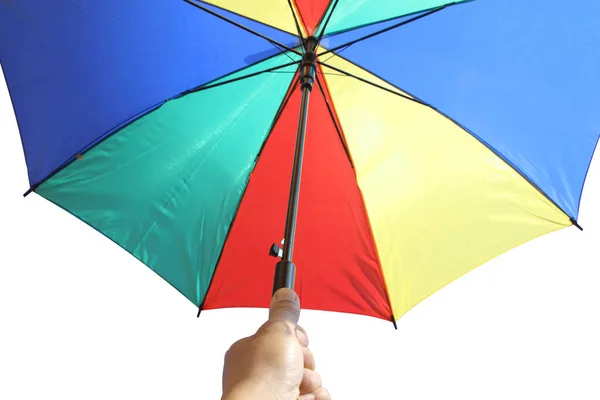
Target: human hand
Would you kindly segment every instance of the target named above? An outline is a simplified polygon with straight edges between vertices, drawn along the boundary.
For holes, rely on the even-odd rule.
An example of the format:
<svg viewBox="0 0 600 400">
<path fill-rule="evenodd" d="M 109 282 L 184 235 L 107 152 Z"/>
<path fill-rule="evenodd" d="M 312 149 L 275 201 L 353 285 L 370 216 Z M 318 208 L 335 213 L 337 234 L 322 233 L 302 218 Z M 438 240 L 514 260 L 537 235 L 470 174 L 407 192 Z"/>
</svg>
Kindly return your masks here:
<svg viewBox="0 0 600 400">
<path fill-rule="evenodd" d="M 226 354 L 223 375 L 223 400 L 331 400 L 327 390 L 322 387 L 321 378 L 315 370 L 314 356 L 308 348 L 308 337 L 305 331 L 297 325 L 300 314 L 300 305 L 298 297 L 292 290 L 283 288 L 277 291 L 271 301 L 268 321 L 260 327 L 256 333 L 233 344 Z"/>
</svg>

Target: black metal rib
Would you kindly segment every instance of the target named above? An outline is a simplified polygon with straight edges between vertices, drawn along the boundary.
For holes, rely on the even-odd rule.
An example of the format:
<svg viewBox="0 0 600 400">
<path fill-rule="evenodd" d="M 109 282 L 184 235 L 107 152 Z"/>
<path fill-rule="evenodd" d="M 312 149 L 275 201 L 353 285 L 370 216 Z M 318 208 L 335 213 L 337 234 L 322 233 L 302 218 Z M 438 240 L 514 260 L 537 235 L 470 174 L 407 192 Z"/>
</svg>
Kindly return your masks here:
<svg viewBox="0 0 600 400">
<path fill-rule="evenodd" d="M 271 127 L 269 134 L 263 144 L 257 155 L 255 162 L 255 168 L 258 161 L 271 134 L 271 133 L 286 107 L 291 97 L 296 90 L 300 84 L 300 76 L 298 75 L 290 86 L 290 89 L 287 94 L 276 114 Z"/>
<path fill-rule="evenodd" d="M 335 2 L 331 8 L 331 11 L 327 17 L 327 18 L 324 23 L 318 38 L 317 41 L 317 47 L 321 41 L 321 40 L 324 35 L 324 33 L 333 13 L 339 1 L 340 0 L 334 0 Z M 325 12 L 326 14 L 329 9 L 330 3 L 327 8 Z M 319 21 L 319 24 L 317 24 L 317 28 L 319 26 L 322 21 Z"/>
<path fill-rule="evenodd" d="M 423 105 L 427 106 L 427 104 L 418 99 L 390 89 L 376 83 L 372 82 L 368 80 L 347 72 L 338 68 L 332 66 L 324 62 L 317 61 L 319 65 L 321 65 L 331 69 L 335 71 L 358 80 L 365 83 L 398 96 L 417 103 Z"/>
<path fill-rule="evenodd" d="M 328 110 L 333 121 L 346 154 L 352 168 L 355 170 L 355 167 L 349 150 L 346 142 L 343 135 L 341 127 L 338 124 L 338 120 L 333 110 L 334 106 L 330 104 L 325 94 L 317 74 L 316 79 L 320 90 L 326 103 Z M 385 289 L 387 301 L 390 306 L 390 310 L 392 314 L 390 317 L 391 322 L 396 330 L 398 329 L 397 327 L 396 320 L 394 316 L 390 299 L 389 292 L 387 286 L 385 282 L 382 278 L 383 275 L 380 273 L 381 282 Z M 370 231 L 370 236 L 372 245 L 376 253 L 377 253 L 372 231 Z M 364 210 L 366 212 L 364 200 L 361 195 L 361 203 Z M 381 264 L 379 259 L 379 255 L 377 255 L 378 263 L 381 272 Z"/>
<path fill-rule="evenodd" d="M 259 71 L 227 80 L 222 81 L 211 84 L 205 84 L 188 90 L 180 94 L 178 97 L 216 87 L 242 80 L 256 76 L 265 73 L 274 72 L 280 69 L 295 65 L 300 63 L 300 60 L 298 60 L 278 66 Z"/>
<path fill-rule="evenodd" d="M 332 69 L 363 82 L 416 103 L 422 105 L 431 109 L 459 127 L 469 134 L 495 155 L 502 160 L 524 179 L 542 195 L 564 214 L 570 218 L 570 222 L 576 227 L 581 230 L 583 230 L 576 220 L 575 220 L 546 193 L 515 165 L 492 146 L 486 142 L 481 138 L 454 119 L 436 108 L 432 105 L 422 100 L 401 88 L 389 82 L 385 82 L 387 83 L 408 95 L 403 94 L 354 75 L 335 67 L 330 66 L 324 62 L 319 62 L 319 64 Z M 365 69 L 366 72 L 376 76 L 370 70 Z"/>
<path fill-rule="evenodd" d="M 165 100 L 145 110 L 139 114 L 121 123 L 109 131 L 108 133 L 82 148 L 77 154 L 84 154 L 88 151 L 93 148 L 136 121 L 161 107 L 168 101 L 175 100 L 188 94 L 216 87 L 229 83 L 238 81 L 265 73 L 272 72 L 292 65 L 299 64 L 300 60 L 292 62 L 275 67 L 259 71 L 239 77 L 212 84 L 210 83 L 204 84 L 180 93 Z M 38 182 L 33 184 L 22 196 L 25 197 L 34 192 L 37 188 L 76 160 L 76 156 L 73 156 L 56 168 L 44 178 Z M 246 67 L 244 69 L 265 61 L 265 59 Z M 226 75 L 230 75 L 238 71 L 235 71 Z"/>
<path fill-rule="evenodd" d="M 353 169 L 355 168 L 351 155 L 344 137 L 342 133 L 342 130 L 338 123 L 338 120 L 334 111 L 333 112 L 333 107 L 328 100 L 319 78 L 318 73 L 315 78 L 316 78 L 317 84 L 325 102 L 329 113 L 332 120 L 347 157 L 350 164 Z"/>
<path fill-rule="evenodd" d="M 315 73 L 319 75 L 342 76 L 344 77 L 348 75 L 345 75 L 340 73 L 328 72 L 321 72 L 318 71 Z M 295 71 L 270 71 L 270 73 L 289 74 L 293 74 L 297 72 Z"/>
<path fill-rule="evenodd" d="M 288 2 L 290 9 L 291 13 L 292 13 L 296 28 L 297 29 L 298 37 L 301 41 L 302 43 L 303 39 L 303 35 L 302 32 L 296 13 L 292 3 L 292 0 L 288 0 Z"/>
<path fill-rule="evenodd" d="M 296 50 L 290 47 L 272 39 L 243 25 L 213 11 L 206 7 L 191 0 L 184 0 L 185 2 L 206 12 L 227 22 L 248 32 L 253 34 L 266 40 L 272 44 L 279 47 L 280 49 L 284 49 L 291 52 L 295 53 L 301 56 L 302 54 Z"/>
<path fill-rule="evenodd" d="M 429 108 L 445 118 L 466 132 L 497 157 L 506 163 L 510 167 L 520 176 L 540 193 L 544 197 L 550 202 L 566 216 L 569 217 L 571 223 L 579 229 L 583 230 L 576 220 L 573 219 L 563 208 L 535 183 L 519 168 L 495 148 L 466 127 L 451 117 L 430 104 L 420 99 L 406 91 L 400 88 L 398 89 L 413 96 L 416 101 L 417 102 Z"/>
<path fill-rule="evenodd" d="M 372 33 L 360 38 L 351 41 L 320 53 L 318 57 L 334 52 L 340 49 L 344 49 L 352 45 L 365 40 L 397 28 L 407 24 L 418 20 L 438 12 L 448 7 L 457 3 L 450 3 L 437 8 L 435 8 L 425 13 L 416 16 L 407 20 L 402 21 L 398 23 L 388 27 Z"/>
<path fill-rule="evenodd" d="M 412 16 L 420 15 L 431 10 L 438 8 L 439 7 L 432 7 L 407 13 L 402 15 L 397 15 L 387 18 L 381 20 L 377 20 L 346 28 L 335 31 L 326 36 L 330 37 L 329 38 L 345 33 L 362 29 L 368 27 L 378 25 L 400 19 L 405 18 Z M 459 0 L 445 5 L 452 6 L 471 2 L 479 0 Z"/>
<path fill-rule="evenodd" d="M 575 227 L 581 231 L 583 231 L 583 229 L 575 219 L 571 218 L 570 219 L 571 224 L 575 226 Z"/>
</svg>

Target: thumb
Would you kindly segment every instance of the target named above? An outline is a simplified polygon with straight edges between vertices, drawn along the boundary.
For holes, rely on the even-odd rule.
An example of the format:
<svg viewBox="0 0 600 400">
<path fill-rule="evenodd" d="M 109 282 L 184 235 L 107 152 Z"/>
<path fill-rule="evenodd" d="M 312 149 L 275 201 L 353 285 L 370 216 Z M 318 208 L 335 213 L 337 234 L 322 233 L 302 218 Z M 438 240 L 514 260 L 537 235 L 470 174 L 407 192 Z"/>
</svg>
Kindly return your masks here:
<svg viewBox="0 0 600 400">
<path fill-rule="evenodd" d="M 300 305 L 299 298 L 293 290 L 286 288 L 282 288 L 275 293 L 270 303 L 269 316 L 269 321 L 286 321 L 292 323 L 295 327 L 299 321 L 300 313 Z"/>
</svg>

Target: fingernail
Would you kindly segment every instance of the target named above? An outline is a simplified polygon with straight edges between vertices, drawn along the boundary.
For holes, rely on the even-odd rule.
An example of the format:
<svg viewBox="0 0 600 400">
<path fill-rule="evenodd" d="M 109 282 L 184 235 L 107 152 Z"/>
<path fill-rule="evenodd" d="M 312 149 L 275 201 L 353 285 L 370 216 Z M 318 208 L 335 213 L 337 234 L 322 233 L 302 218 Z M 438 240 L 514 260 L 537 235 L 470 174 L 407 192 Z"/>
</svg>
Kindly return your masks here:
<svg viewBox="0 0 600 400">
<path fill-rule="evenodd" d="M 289 289 L 280 289 L 275 293 L 274 298 L 275 301 L 290 301 L 297 302 L 298 298 L 295 292 Z"/>
</svg>

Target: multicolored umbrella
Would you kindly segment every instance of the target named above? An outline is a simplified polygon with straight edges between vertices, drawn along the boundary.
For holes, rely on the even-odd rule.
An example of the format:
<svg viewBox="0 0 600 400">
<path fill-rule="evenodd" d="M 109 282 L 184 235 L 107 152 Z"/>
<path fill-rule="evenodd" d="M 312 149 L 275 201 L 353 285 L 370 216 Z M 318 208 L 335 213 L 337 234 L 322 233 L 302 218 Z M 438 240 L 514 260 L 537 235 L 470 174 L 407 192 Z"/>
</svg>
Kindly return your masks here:
<svg viewBox="0 0 600 400">
<path fill-rule="evenodd" d="M 201 309 L 268 306 L 277 256 L 276 286 L 294 286 L 305 308 L 363 314 L 393 321 L 438 289 L 495 256 L 536 237 L 577 223 L 579 203 L 586 174 L 600 134 L 600 3 L 593 0 L 548 1 L 486 0 L 448 2 L 443 0 L 254 0 L 54 1 L 30 0 L 0 2 L 0 57 L 21 132 L 31 189 L 101 232 L 151 268 Z"/>
</svg>

